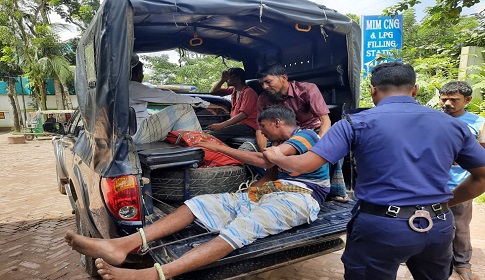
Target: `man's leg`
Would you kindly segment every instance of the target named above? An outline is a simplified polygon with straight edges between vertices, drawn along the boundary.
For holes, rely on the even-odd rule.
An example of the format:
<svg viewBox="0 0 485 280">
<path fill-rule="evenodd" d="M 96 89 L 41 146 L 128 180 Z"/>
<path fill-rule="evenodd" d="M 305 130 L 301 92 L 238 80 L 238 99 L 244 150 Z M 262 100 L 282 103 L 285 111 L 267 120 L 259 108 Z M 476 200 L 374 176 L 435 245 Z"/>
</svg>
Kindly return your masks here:
<svg viewBox="0 0 485 280">
<path fill-rule="evenodd" d="M 69 246 L 80 253 L 96 258 L 102 258 L 108 262 L 115 265 L 119 265 L 125 260 L 128 253 L 134 249 L 142 245 L 142 241 L 140 233 L 135 233 L 124 237 L 113 239 L 104 239 L 90 238 L 79 235 L 69 230 L 66 234 L 65 239 Z M 181 230 L 194 221 L 195 217 L 187 206 L 183 205 L 170 214 L 144 229 L 147 242 L 170 235 Z"/>
<path fill-rule="evenodd" d="M 258 239 L 277 234 L 297 226 L 314 221 L 317 217 L 320 207 L 317 201 L 308 194 L 289 192 L 277 192 L 263 195 L 258 202 L 250 202 L 247 192 L 242 194 L 245 203 L 241 203 L 240 207 L 237 211 L 237 216 L 221 231 L 219 236 L 228 242 L 235 249 L 251 244 Z"/>
<path fill-rule="evenodd" d="M 344 158 L 343 158 L 333 165 L 330 165 L 331 183 L 330 191 L 329 196 L 330 199 L 340 202 L 348 202 L 349 200 L 347 193 L 346 185 L 344 179 L 342 172 L 342 168 L 344 160 Z"/>
<path fill-rule="evenodd" d="M 243 218 L 248 221 L 258 220 L 263 224 L 268 224 L 268 218 L 273 216 L 268 215 L 268 211 L 272 213 L 277 204 L 284 208 L 284 212 L 277 211 L 282 215 L 274 218 L 273 223 L 263 228 L 261 232 L 256 233 L 265 236 L 278 233 L 286 229 L 281 227 L 281 223 L 288 224 L 290 228 L 316 218 L 319 208 L 318 203 L 308 195 L 292 193 L 287 194 L 281 193 L 275 193 L 267 196 L 274 196 L 278 198 L 270 201 L 263 201 L 265 208 L 271 208 L 271 210 L 264 210 L 260 207 L 256 211 L 262 210 L 257 216 L 251 214 L 252 206 L 247 198 L 247 194 L 220 194 L 199 196 L 186 202 L 192 213 L 209 228 L 216 228 L 223 229 L 220 236 L 193 249 L 175 261 L 161 266 L 162 271 L 166 278 L 171 278 L 181 274 L 204 266 L 220 259 L 234 250 L 235 246 L 240 247 L 247 244 L 240 237 L 248 234 L 254 238 L 254 227 L 241 226 L 245 230 L 235 238 L 226 238 L 232 234 L 227 234 L 222 238 L 223 232 L 230 232 L 220 226 L 226 224 L 236 217 L 241 209 L 249 215 Z M 98 271 L 104 279 L 141 279 L 154 280 L 158 279 L 158 273 L 155 268 L 134 271 L 113 267 L 101 259 L 96 259 Z M 147 239 L 152 238 L 157 231 L 154 229 L 147 233 Z M 290 205 L 294 205 L 291 209 L 287 209 Z M 162 230 L 160 225 L 157 230 Z M 238 242 L 232 242 L 238 238 Z M 255 220 L 256 216 L 260 218 Z"/>
<path fill-rule="evenodd" d="M 450 211 L 446 216 L 446 220 L 441 220 L 433 217 L 433 228 L 422 237 L 427 243 L 424 250 L 418 254 L 412 256 L 406 263 L 414 279 L 437 279 L 446 280 L 451 276 L 452 262 L 452 242 L 454 233 L 452 213 Z"/>
<path fill-rule="evenodd" d="M 164 276 L 168 279 L 193 270 L 214 262 L 225 256 L 234 250 L 229 244 L 220 237 L 217 237 L 208 242 L 196 247 L 188 252 L 178 259 L 170 263 L 161 266 Z M 122 269 L 110 265 L 101 259 L 97 259 L 96 264 L 99 274 L 105 279 L 115 279 L 119 280 L 130 279 L 157 280 L 159 279 L 158 273 L 155 268 L 151 268 L 140 270 Z"/>
<path fill-rule="evenodd" d="M 453 240 L 453 265 L 456 271 L 462 270 L 465 273 L 470 271 L 471 267 L 470 261 L 472 256 L 472 248 L 470 238 L 470 224 L 472 217 L 472 200 L 470 200 L 451 207 L 451 209 L 455 218 L 455 236 Z"/>
<path fill-rule="evenodd" d="M 251 127 L 245 124 L 234 124 L 215 131 L 210 131 L 209 133 L 220 140 L 224 142 L 236 137 L 255 137 L 255 130 Z"/>
<path fill-rule="evenodd" d="M 195 131 L 202 131 L 202 129 L 195 113 L 191 105 L 185 104 L 177 104 L 165 108 L 155 114 L 151 115 L 140 122 L 137 131 L 133 137 L 134 143 L 141 144 L 159 141 L 164 139 L 170 131 L 180 130 Z"/>
<path fill-rule="evenodd" d="M 188 204 L 193 213 L 206 225 L 212 225 L 218 228 L 220 223 L 231 222 L 221 232 L 220 236 L 191 250 L 180 258 L 162 266 L 163 273 L 167 279 L 196 269 L 216 261 L 227 255 L 235 249 L 249 244 L 258 239 L 272 234 L 276 234 L 293 227 L 315 219 L 319 209 L 319 205 L 310 195 L 295 193 L 284 193 L 280 192 L 263 196 L 259 203 L 251 203 L 245 194 L 221 194 L 210 196 L 200 196 L 191 200 Z M 155 268 L 134 271 L 114 267 L 99 259 L 95 261 L 100 273 L 105 279 L 136 279 L 155 280 L 159 279 Z M 224 211 L 220 209 L 230 209 L 230 211 Z"/>
<path fill-rule="evenodd" d="M 342 259 L 345 269 L 345 279 L 370 279 L 374 280 L 385 279 L 395 279 L 400 263 L 404 262 L 416 255 L 429 250 L 428 244 L 432 242 L 430 235 L 441 245 L 436 245 L 436 250 L 446 251 L 442 247 L 450 248 L 453 232 L 452 219 L 450 214 L 446 215 L 448 220 L 444 221 L 433 218 L 435 225 L 431 231 L 426 233 L 421 233 L 413 231 L 408 224 L 408 219 L 395 218 L 376 216 L 360 212 L 349 223 L 347 235 L 347 244 Z M 416 279 L 443 279 L 438 277 L 424 278 L 416 277 L 421 275 L 413 269 L 413 263 L 409 263 L 408 266 Z M 435 271 L 435 275 L 439 275 L 450 272 L 445 269 L 440 271 Z M 429 254 L 430 262 L 436 261 L 436 255 Z M 422 261 L 424 262 L 419 263 L 420 267 L 426 266 L 427 259 Z M 448 254 L 448 265 L 448 269 L 451 262 L 451 254 Z M 427 226 L 426 222 L 422 220 L 423 224 L 419 227 L 423 228 Z"/>
<path fill-rule="evenodd" d="M 247 196 L 247 194 L 237 194 L 221 193 L 223 194 L 205 195 L 198 196 L 185 202 L 187 206 L 184 208 L 191 209 L 190 213 L 195 216 L 210 230 L 221 230 L 235 218 L 240 208 L 248 208 L 249 200 L 247 204 L 241 197 Z M 194 248 L 175 261 L 161 266 L 163 273 L 167 279 L 198 268 L 216 261 L 233 251 L 235 248 L 219 236 L 210 241 Z M 158 279 L 158 274 L 155 268 L 139 270 L 131 270 L 116 268 L 101 259 L 97 259 L 96 264 L 98 268 L 98 272 L 106 279 Z M 152 238 L 147 235 L 147 238 Z"/>
</svg>

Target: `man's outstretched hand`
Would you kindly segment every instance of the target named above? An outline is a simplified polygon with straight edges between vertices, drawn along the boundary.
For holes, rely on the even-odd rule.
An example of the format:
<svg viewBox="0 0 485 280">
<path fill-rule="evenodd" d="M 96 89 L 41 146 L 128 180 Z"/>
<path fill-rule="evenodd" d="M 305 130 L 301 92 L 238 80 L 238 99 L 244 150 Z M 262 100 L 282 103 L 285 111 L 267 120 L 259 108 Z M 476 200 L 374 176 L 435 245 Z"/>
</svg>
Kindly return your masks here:
<svg viewBox="0 0 485 280">
<path fill-rule="evenodd" d="M 214 131 L 219 130 L 225 127 L 224 126 L 222 123 L 216 123 L 214 124 L 209 125 L 208 124 L 207 129 Z"/>
<path fill-rule="evenodd" d="M 202 140 L 199 142 L 194 144 L 195 147 L 207 148 L 205 149 L 211 150 L 215 152 L 219 152 L 219 147 L 220 149 L 221 145 L 217 143 L 204 140 Z"/>
</svg>

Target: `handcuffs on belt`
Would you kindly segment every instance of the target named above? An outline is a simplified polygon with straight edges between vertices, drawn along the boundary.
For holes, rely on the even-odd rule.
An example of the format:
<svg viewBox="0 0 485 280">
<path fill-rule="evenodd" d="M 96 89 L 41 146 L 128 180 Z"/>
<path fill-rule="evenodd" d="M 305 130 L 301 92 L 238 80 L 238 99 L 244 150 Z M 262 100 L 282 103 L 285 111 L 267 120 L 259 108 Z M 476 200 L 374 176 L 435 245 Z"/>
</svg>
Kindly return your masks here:
<svg viewBox="0 0 485 280">
<path fill-rule="evenodd" d="M 433 222 L 432 220 L 429 212 L 425 210 L 423 210 L 417 209 L 414 214 L 409 218 L 408 222 L 411 229 L 417 232 L 428 232 L 433 226 Z M 417 218 L 425 218 L 428 222 L 428 226 L 425 228 L 424 229 L 418 228 L 414 225 L 414 220 Z"/>
<path fill-rule="evenodd" d="M 421 209 L 417 209 L 415 212 L 408 220 L 409 225 L 414 231 L 419 232 L 426 232 L 430 230 L 433 226 L 433 222 L 431 218 L 430 214 L 427 210 L 423 210 L 424 208 L 425 207 L 421 207 Z M 414 225 L 414 220 L 417 218 L 424 218 L 428 221 L 428 225 L 426 228 L 422 229 L 418 228 Z M 400 210 L 400 207 L 390 205 L 387 210 L 386 215 L 387 215 L 391 217 L 397 217 L 398 214 Z M 446 219 L 446 216 L 443 218 Z M 442 209 L 438 209 L 436 210 L 440 210 Z"/>
<path fill-rule="evenodd" d="M 433 222 L 429 211 L 423 209 L 426 209 L 421 206 L 416 206 L 416 209 L 414 213 L 408 220 L 409 225 L 414 231 L 419 232 L 428 232 L 433 226 Z M 441 204 L 434 204 L 430 206 L 436 215 L 437 219 L 446 220 L 446 215 L 443 211 Z M 390 205 L 387 210 L 385 215 L 396 218 L 402 207 Z M 428 226 L 423 229 L 417 228 L 414 224 L 415 218 L 425 218 L 428 222 Z"/>
</svg>

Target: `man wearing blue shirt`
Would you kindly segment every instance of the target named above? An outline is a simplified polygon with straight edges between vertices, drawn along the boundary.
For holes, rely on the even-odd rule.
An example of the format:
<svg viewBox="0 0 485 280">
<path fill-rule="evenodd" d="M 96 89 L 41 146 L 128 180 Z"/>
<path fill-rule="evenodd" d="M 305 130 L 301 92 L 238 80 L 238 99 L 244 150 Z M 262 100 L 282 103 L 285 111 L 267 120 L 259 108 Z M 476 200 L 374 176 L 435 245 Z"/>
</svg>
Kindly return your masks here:
<svg viewBox="0 0 485 280">
<path fill-rule="evenodd" d="M 286 156 L 276 147 L 267 148 L 263 153 L 270 161 L 288 171 L 305 173 L 315 169 L 328 162 L 334 163 L 352 150 L 356 160 L 358 176 L 354 194 L 359 200 L 353 212 L 353 217 L 348 225 L 346 248 L 342 257 L 345 268 L 345 279 L 395 279 L 400 263 L 405 262 L 415 279 L 448 279 L 451 271 L 453 230 L 453 216 L 447 207 L 473 198 L 485 192 L 485 150 L 478 144 L 465 123 L 436 110 L 419 105 L 413 98 L 418 93 L 414 68 L 402 63 L 395 62 L 380 64 L 373 69 L 371 80 L 371 96 L 376 107 L 352 115 L 336 123 L 309 152 L 302 155 Z M 450 167 L 455 161 L 472 174 L 452 192 L 447 186 Z"/>
<path fill-rule="evenodd" d="M 460 81 L 451 81 L 443 86 L 439 91 L 440 97 L 440 103 L 444 112 L 466 123 L 471 131 L 482 147 L 485 147 L 485 137 L 483 129 L 485 118 L 479 116 L 466 111 L 465 106 L 472 100 L 472 88 L 466 82 Z M 470 224 L 472 217 L 472 200 L 469 200 L 451 207 L 455 220 L 455 236 L 453 240 L 453 265 L 455 270 L 463 279 L 478 280 L 479 278 L 472 272 L 470 262 L 472 255 L 472 248 L 470 238 Z M 451 178 L 448 182 L 448 187 L 453 191 L 470 173 L 454 162 L 450 170 L 450 174 Z"/>
</svg>

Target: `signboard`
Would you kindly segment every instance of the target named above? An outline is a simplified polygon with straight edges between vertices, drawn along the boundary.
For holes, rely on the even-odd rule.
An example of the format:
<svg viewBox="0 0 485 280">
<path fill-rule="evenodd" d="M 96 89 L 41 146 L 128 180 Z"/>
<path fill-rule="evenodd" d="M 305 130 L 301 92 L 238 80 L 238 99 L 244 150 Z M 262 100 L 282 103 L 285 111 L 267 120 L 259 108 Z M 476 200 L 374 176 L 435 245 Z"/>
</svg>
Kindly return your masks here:
<svg viewBox="0 0 485 280">
<path fill-rule="evenodd" d="M 363 42 L 362 47 L 363 45 L 362 63 L 365 76 L 370 72 L 375 65 L 385 62 L 398 61 L 401 59 L 393 55 L 396 51 L 400 51 L 402 47 L 402 15 L 397 15 L 393 17 L 389 16 L 371 15 L 373 16 L 362 16 Z"/>
</svg>

